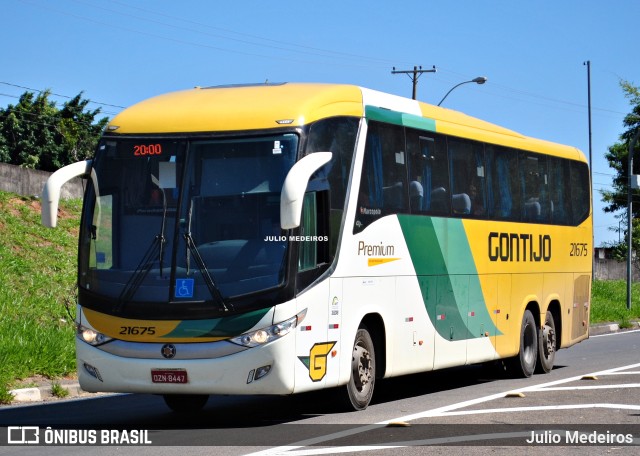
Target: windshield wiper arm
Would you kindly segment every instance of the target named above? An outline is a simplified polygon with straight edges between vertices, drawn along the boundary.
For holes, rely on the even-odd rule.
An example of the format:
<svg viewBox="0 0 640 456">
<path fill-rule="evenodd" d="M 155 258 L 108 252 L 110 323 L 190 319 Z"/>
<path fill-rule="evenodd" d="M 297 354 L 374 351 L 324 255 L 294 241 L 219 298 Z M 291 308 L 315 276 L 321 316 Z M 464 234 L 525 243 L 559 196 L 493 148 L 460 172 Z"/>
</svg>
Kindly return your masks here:
<svg viewBox="0 0 640 456">
<path fill-rule="evenodd" d="M 166 241 L 162 233 L 155 236 L 140 262 L 130 277 L 123 289 L 119 297 L 114 310 L 118 314 L 123 308 L 127 304 L 132 300 L 136 292 L 142 283 L 158 257 L 158 255 L 162 256 L 163 245 Z M 158 243 L 160 247 L 158 248 Z"/>
<path fill-rule="evenodd" d="M 209 291 L 211 296 L 219 305 L 224 312 L 228 312 L 230 310 L 226 303 L 217 286 L 196 246 L 191 233 L 191 227 L 193 208 L 193 198 L 191 200 L 188 211 L 188 220 L 186 232 L 183 235 L 186 245 L 188 249 L 187 254 L 187 274 L 189 270 L 189 252 L 194 259 Z M 229 305 L 232 309 L 234 307 L 230 304 Z"/>
<path fill-rule="evenodd" d="M 137 267 L 127 282 L 120 295 L 114 311 L 119 312 L 132 300 L 136 292 L 148 274 L 156 260 L 159 262 L 159 272 L 161 279 L 163 276 L 163 269 L 164 245 L 166 241 L 164 234 L 166 225 L 167 207 L 167 203 L 164 189 L 161 188 L 158 180 L 152 174 L 151 178 L 154 184 L 156 184 L 162 193 L 163 203 L 163 214 L 161 222 L 160 233 L 156 235 Z M 154 251 L 157 251 L 157 255 L 154 255 Z"/>
<path fill-rule="evenodd" d="M 226 312 L 230 310 L 215 283 L 214 280 L 209 271 L 194 242 L 190 232 L 188 232 L 183 235 L 188 249 L 197 265 L 207 287 L 211 295 L 218 304 L 222 310 Z"/>
</svg>

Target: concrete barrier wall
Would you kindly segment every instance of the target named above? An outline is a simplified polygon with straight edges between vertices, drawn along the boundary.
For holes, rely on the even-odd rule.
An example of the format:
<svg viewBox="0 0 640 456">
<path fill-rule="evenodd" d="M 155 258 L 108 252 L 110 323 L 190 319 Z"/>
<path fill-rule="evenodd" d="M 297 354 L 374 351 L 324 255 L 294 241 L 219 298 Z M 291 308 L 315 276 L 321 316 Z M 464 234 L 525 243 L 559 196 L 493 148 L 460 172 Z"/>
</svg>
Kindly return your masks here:
<svg viewBox="0 0 640 456">
<path fill-rule="evenodd" d="M 43 187 L 47 179 L 52 173 L 43 171 L 23 168 L 16 166 L 3 163 L 0 163 L 0 191 L 10 192 L 25 196 L 41 196 Z M 65 199 L 78 198 L 82 198 L 84 193 L 83 184 L 83 180 L 79 178 L 75 178 L 64 185 L 61 190 L 61 198 Z"/>
<path fill-rule="evenodd" d="M 626 261 L 619 261 L 612 259 L 602 259 L 596 258 L 594 265 L 594 280 L 626 280 L 626 273 L 627 269 L 626 265 Z M 637 268 L 633 267 L 632 276 L 633 274 L 632 281 L 636 282 L 640 280 L 640 272 Z"/>
</svg>

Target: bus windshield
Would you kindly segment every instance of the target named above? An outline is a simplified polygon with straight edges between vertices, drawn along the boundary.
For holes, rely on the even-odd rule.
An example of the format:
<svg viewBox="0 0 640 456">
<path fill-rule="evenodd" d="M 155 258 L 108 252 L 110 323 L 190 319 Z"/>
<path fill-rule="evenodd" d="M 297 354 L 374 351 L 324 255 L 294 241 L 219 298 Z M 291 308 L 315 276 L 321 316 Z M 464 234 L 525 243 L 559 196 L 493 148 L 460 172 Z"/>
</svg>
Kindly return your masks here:
<svg viewBox="0 0 640 456">
<path fill-rule="evenodd" d="M 297 157 L 298 136 L 293 134 L 234 139 L 183 139 L 149 138 L 103 139 L 94 162 L 83 217 L 80 248 L 80 285 L 82 289 L 115 302 L 116 310 L 139 303 L 206 303 L 219 310 L 229 310 L 229 298 L 275 288 L 283 283 L 288 245 L 280 236 L 280 194 L 285 177 Z"/>
</svg>

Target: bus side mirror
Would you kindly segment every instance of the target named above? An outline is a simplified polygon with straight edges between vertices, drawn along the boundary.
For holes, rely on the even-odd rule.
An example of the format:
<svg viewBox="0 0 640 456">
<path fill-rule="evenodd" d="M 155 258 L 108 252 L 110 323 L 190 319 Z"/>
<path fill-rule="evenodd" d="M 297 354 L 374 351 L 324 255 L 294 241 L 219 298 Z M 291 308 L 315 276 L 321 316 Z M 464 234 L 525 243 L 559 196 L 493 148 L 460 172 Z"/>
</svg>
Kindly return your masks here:
<svg viewBox="0 0 640 456">
<path fill-rule="evenodd" d="M 87 160 L 68 165 L 54 172 L 47 180 L 43 188 L 41 200 L 41 219 L 43 225 L 51 228 L 55 228 L 57 224 L 57 213 L 60 196 L 61 187 L 67 182 L 73 178 L 81 176 L 86 176 L 90 171 L 92 160 Z"/>
<path fill-rule="evenodd" d="M 332 156 L 332 152 L 315 152 L 304 157 L 296 163 L 294 165 L 286 176 L 281 193 L 280 206 L 280 219 L 281 227 L 283 230 L 297 228 L 300 224 L 304 196 L 308 182 L 312 175 L 316 171 L 331 160 Z"/>
</svg>

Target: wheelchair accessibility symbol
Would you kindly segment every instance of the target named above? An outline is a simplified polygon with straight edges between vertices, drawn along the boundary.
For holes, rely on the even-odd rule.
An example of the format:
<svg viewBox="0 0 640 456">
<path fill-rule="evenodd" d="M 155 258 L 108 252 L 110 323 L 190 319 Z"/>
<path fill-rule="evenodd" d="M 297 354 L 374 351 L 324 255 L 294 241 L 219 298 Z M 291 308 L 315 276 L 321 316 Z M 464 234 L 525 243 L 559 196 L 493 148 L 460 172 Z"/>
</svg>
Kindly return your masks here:
<svg viewBox="0 0 640 456">
<path fill-rule="evenodd" d="M 194 290 L 194 279 L 176 279 L 175 290 L 175 298 L 192 298 Z"/>
</svg>

